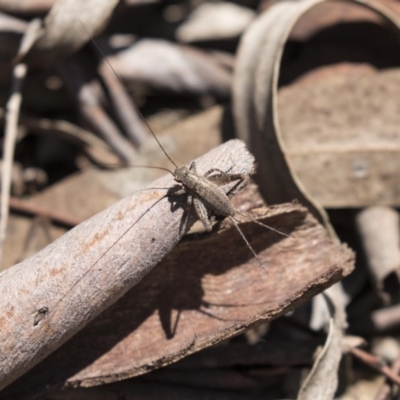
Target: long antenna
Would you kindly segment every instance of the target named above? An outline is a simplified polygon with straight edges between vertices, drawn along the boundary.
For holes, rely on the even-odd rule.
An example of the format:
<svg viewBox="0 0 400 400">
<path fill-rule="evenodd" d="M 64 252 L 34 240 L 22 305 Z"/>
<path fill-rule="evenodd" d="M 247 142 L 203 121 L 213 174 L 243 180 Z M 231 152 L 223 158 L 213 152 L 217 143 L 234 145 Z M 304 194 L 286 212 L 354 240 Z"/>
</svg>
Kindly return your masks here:
<svg viewBox="0 0 400 400">
<path fill-rule="evenodd" d="M 170 170 L 166 168 L 155 166 L 140 165 L 136 164 L 128 164 L 128 167 L 141 168 L 156 169 L 163 170 L 168 172 L 172 175 L 175 176 L 173 172 Z"/>
<path fill-rule="evenodd" d="M 113 72 L 122 85 L 124 85 L 121 79 L 112 66 L 107 57 L 106 58 L 100 47 L 91 36 L 89 32 L 85 26 L 82 22 L 80 18 L 79 20 L 82 26 L 88 35 L 92 44 L 96 47 L 100 54 L 110 67 Z M 178 168 L 178 166 L 171 158 L 167 153 L 161 144 L 159 140 L 150 127 L 148 123 L 141 112 L 138 107 L 136 107 L 138 114 L 141 116 L 143 121 L 157 142 L 163 152 L 170 162 L 177 168 Z"/>
</svg>

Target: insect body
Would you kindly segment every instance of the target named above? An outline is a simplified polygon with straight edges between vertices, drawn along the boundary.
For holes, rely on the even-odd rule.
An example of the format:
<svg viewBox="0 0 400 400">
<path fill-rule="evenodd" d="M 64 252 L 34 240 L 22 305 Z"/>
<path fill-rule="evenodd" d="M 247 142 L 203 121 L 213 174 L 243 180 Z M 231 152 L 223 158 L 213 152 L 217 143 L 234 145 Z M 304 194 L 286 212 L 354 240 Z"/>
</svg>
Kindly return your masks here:
<svg viewBox="0 0 400 400">
<path fill-rule="evenodd" d="M 248 175 L 242 174 L 229 174 L 219 169 L 214 168 L 209 170 L 202 176 L 197 173 L 195 162 L 192 162 L 189 167 L 185 166 L 177 167 L 173 173 L 174 178 L 177 182 L 182 184 L 182 188 L 174 194 L 178 195 L 188 193 L 188 215 L 193 206 L 198 217 L 208 232 L 212 230 L 212 216 L 215 215 L 230 218 L 234 225 L 253 254 L 262 266 L 262 263 L 241 230 L 238 225 L 238 221 L 235 216 L 237 212 L 249 220 L 285 236 L 289 236 L 288 235 L 258 221 L 253 220 L 245 215 L 235 210 L 229 199 L 229 195 L 242 183 L 248 180 Z M 238 182 L 226 193 L 219 187 L 234 182 Z M 176 164 L 167 156 L 175 166 Z"/>
<path fill-rule="evenodd" d="M 209 217 L 209 210 L 213 211 L 216 215 L 227 217 L 231 217 L 235 215 L 235 211 L 229 199 L 229 193 L 233 191 L 238 185 L 248 178 L 242 174 L 236 174 L 230 175 L 218 169 L 211 169 L 203 176 L 197 174 L 195 162 L 192 162 L 189 167 L 183 166 L 177 168 L 174 172 L 174 177 L 176 181 L 185 185 L 181 192 L 182 194 L 185 189 L 189 192 L 189 206 L 194 205 L 196 213 L 207 231 L 212 231 L 211 221 Z M 218 187 L 220 186 L 235 181 L 236 179 L 238 182 L 227 194 Z"/>
</svg>

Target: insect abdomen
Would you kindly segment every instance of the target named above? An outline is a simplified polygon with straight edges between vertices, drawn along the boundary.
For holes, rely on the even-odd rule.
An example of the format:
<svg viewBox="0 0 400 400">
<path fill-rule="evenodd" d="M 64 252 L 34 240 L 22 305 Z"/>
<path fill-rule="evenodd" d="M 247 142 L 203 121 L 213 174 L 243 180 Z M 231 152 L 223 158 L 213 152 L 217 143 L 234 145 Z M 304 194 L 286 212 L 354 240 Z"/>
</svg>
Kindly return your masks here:
<svg viewBox="0 0 400 400">
<path fill-rule="evenodd" d="M 209 208 L 214 211 L 215 214 L 226 217 L 229 216 L 233 216 L 235 212 L 232 206 L 228 197 L 224 192 L 220 190 L 218 186 L 208 180 L 205 182 L 200 178 L 197 185 L 196 190 L 205 205 Z"/>
</svg>

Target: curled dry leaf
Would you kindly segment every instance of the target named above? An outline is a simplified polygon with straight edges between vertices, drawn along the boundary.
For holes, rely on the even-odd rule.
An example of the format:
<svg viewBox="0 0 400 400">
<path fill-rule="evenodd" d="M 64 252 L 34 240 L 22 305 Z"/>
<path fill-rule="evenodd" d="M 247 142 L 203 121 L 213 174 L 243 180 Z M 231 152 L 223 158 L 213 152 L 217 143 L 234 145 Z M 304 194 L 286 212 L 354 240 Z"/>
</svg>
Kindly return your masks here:
<svg viewBox="0 0 400 400">
<path fill-rule="evenodd" d="M 291 39 L 301 41 L 305 41 L 318 32 L 326 28 L 345 23 L 370 21 L 374 23 L 382 23 L 382 18 L 376 13 L 369 9 L 360 6 L 355 3 L 349 2 L 337 3 L 325 2 L 311 9 L 299 19 L 290 34 Z M 396 2 L 382 0 L 382 2 L 390 8 L 389 3 L 394 3 Z"/>
<path fill-rule="evenodd" d="M 269 203 L 277 203 L 296 198 L 311 209 L 314 215 L 328 227 L 334 235 L 324 210 L 308 192 L 293 166 L 290 154 L 285 153 L 288 147 L 284 145 L 279 120 L 277 102 L 277 92 L 283 49 L 293 27 L 302 15 L 316 5 L 324 3 L 324 0 L 307 0 L 299 2 L 280 2 L 273 5 L 253 22 L 243 37 L 239 49 L 237 66 L 235 72 L 233 92 L 234 105 L 233 109 L 237 132 L 239 136 L 246 141 L 253 152 L 259 165 L 258 174 L 260 189 Z M 365 2 L 355 0 L 354 3 L 376 12 L 398 29 L 400 25 L 399 18 L 380 3 L 372 1 Z"/>
<path fill-rule="evenodd" d="M 118 3 L 118 0 L 90 0 L 85 1 L 69 0 L 60 0 L 55 2 L 51 9 L 43 21 L 43 27 L 38 26 L 36 29 L 36 40 L 31 42 L 30 46 L 26 48 L 18 57 L 25 62 L 46 67 L 75 52 L 103 29 L 108 21 L 114 9 Z M 36 19 L 31 22 L 36 24 Z"/>
<path fill-rule="evenodd" d="M 367 64 L 355 65 L 349 62 L 319 68 L 307 73 L 299 79 L 279 92 L 279 117 L 286 154 L 298 176 L 313 198 L 325 207 L 333 208 L 364 207 L 375 204 L 389 205 L 400 206 L 400 133 L 396 130 L 400 123 L 398 95 L 400 88 L 400 72 L 399 68 L 378 70 Z M 390 67 L 393 63 L 400 64 L 400 57 L 388 59 L 400 49 L 397 37 L 391 31 L 382 29 L 381 39 L 394 51 L 385 57 L 381 54 L 376 56 Z M 356 42 L 351 45 L 347 43 L 349 55 L 360 44 Z M 379 45 L 371 46 L 364 50 L 375 54 Z"/>
<path fill-rule="evenodd" d="M 331 315 L 329 323 L 328 334 L 325 345 L 318 356 L 310 373 L 303 383 L 298 396 L 298 400 L 312 400 L 316 399 L 323 400 L 329 400 L 333 399 L 337 388 L 338 380 L 338 373 L 339 363 L 341 359 L 342 351 L 341 343 L 342 339 L 342 333 L 345 326 L 345 314 L 343 304 L 339 301 L 336 292 L 338 287 L 333 291 L 326 291 L 323 295 Z"/>
</svg>

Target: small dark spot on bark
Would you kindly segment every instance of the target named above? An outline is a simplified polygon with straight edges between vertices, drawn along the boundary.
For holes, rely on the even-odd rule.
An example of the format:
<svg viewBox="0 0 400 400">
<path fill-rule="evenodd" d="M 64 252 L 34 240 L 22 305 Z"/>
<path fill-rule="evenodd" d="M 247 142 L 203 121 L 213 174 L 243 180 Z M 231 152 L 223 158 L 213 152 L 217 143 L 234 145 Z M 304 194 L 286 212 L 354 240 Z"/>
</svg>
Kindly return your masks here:
<svg viewBox="0 0 400 400">
<path fill-rule="evenodd" d="M 155 243 L 156 241 L 156 239 L 155 238 L 151 238 L 151 243 Z"/>
<path fill-rule="evenodd" d="M 48 307 L 43 307 L 38 310 L 37 311 L 34 317 L 34 326 L 36 326 L 45 318 L 49 311 Z"/>
</svg>

